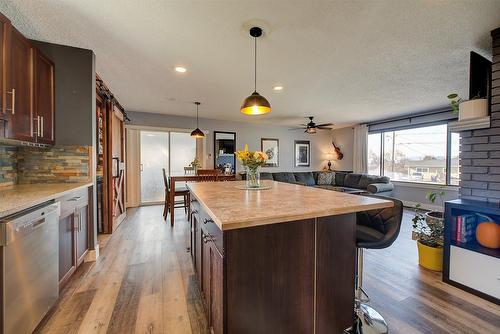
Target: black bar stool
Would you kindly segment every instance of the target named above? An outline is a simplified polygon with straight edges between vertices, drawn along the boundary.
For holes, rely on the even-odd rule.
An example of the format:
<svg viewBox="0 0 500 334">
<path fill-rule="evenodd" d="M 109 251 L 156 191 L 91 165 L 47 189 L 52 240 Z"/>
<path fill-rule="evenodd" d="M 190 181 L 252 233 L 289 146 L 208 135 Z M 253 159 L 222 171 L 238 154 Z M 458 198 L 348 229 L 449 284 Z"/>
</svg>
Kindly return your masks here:
<svg viewBox="0 0 500 334">
<path fill-rule="evenodd" d="M 357 261 L 357 270 L 355 288 L 355 318 L 353 326 L 345 331 L 346 333 L 367 334 L 383 334 L 388 333 L 388 325 L 382 316 L 374 309 L 368 305 L 370 299 L 367 294 L 363 289 L 363 249 L 382 249 L 391 246 L 398 236 L 402 222 L 403 210 L 403 203 L 399 200 L 383 196 L 370 195 L 365 196 L 389 200 L 394 201 L 394 206 L 390 208 L 379 209 L 360 212 L 356 213 Z"/>
</svg>

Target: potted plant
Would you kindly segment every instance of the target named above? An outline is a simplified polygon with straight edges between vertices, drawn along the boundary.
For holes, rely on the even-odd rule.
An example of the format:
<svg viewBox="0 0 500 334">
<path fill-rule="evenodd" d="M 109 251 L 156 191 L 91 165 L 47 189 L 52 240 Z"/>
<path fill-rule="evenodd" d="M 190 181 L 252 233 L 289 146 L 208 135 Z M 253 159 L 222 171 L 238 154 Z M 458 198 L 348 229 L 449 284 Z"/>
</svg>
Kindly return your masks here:
<svg viewBox="0 0 500 334">
<path fill-rule="evenodd" d="M 457 93 L 453 93 L 446 96 L 449 100 L 450 105 L 453 111 L 453 113 L 458 114 L 459 121 L 465 120 L 469 119 L 480 118 L 488 116 L 488 100 L 479 96 L 475 96 L 469 100 L 465 100 L 459 97 Z"/>
<path fill-rule="evenodd" d="M 195 174 L 198 168 L 199 169 L 201 166 L 199 159 L 196 156 L 193 161 L 190 163 L 191 167 L 195 170 Z"/>
<path fill-rule="evenodd" d="M 419 256 L 419 264 L 423 267 L 435 271 L 442 271 L 444 235 L 444 210 L 440 211 L 433 211 L 423 212 L 421 204 L 417 204 L 414 209 L 415 215 L 412 220 L 413 224 L 413 229 L 412 238 L 417 241 L 418 252 Z M 443 209 L 445 192 L 441 190 L 437 192 L 431 192 L 427 193 L 426 198 L 433 204 L 440 200 Z"/>
<path fill-rule="evenodd" d="M 256 189 L 261 188 L 259 167 L 265 166 L 268 159 L 268 157 L 266 153 L 259 151 L 248 151 L 248 145 L 245 145 L 244 150 L 235 152 L 237 159 L 241 161 L 242 165 L 245 167 L 246 177 L 246 188 L 252 189 Z"/>
</svg>

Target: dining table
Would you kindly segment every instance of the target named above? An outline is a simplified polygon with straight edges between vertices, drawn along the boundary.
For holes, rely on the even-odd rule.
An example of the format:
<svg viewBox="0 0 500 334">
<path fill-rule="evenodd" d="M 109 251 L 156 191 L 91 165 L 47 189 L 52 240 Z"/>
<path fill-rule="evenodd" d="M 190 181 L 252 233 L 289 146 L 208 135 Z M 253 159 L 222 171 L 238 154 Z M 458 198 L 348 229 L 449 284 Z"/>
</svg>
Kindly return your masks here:
<svg viewBox="0 0 500 334">
<path fill-rule="evenodd" d="M 169 191 L 169 205 L 170 219 L 171 225 L 173 228 L 174 224 L 175 216 L 174 212 L 176 183 L 185 182 L 199 182 L 206 179 L 202 176 L 196 175 L 182 175 L 178 176 L 170 176 L 170 187 L 171 191 Z M 222 181 L 232 181 L 236 180 L 236 174 L 219 174 L 217 177 L 217 182 Z"/>
</svg>

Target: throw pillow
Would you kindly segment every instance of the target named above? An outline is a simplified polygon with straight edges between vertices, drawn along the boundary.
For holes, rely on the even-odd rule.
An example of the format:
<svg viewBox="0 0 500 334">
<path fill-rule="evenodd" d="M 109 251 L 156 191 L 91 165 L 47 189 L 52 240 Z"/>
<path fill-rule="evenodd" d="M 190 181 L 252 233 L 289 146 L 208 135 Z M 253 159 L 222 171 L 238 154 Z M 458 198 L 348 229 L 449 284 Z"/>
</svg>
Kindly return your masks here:
<svg viewBox="0 0 500 334">
<path fill-rule="evenodd" d="M 318 174 L 318 185 L 335 185 L 335 173 L 333 172 L 322 172 Z"/>
</svg>

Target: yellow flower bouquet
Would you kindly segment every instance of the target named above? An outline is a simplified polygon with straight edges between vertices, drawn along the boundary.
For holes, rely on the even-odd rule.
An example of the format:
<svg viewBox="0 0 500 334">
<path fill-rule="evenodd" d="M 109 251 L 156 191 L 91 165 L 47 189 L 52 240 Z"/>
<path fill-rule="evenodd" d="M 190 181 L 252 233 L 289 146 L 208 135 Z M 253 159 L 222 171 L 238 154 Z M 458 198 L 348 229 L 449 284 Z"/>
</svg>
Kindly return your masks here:
<svg viewBox="0 0 500 334">
<path fill-rule="evenodd" d="M 266 153 L 259 151 L 248 151 L 248 145 L 245 145 L 244 150 L 235 152 L 237 159 L 241 161 L 246 170 L 246 184 L 247 188 L 260 188 L 260 174 L 258 169 L 266 164 L 268 157 Z"/>
</svg>

